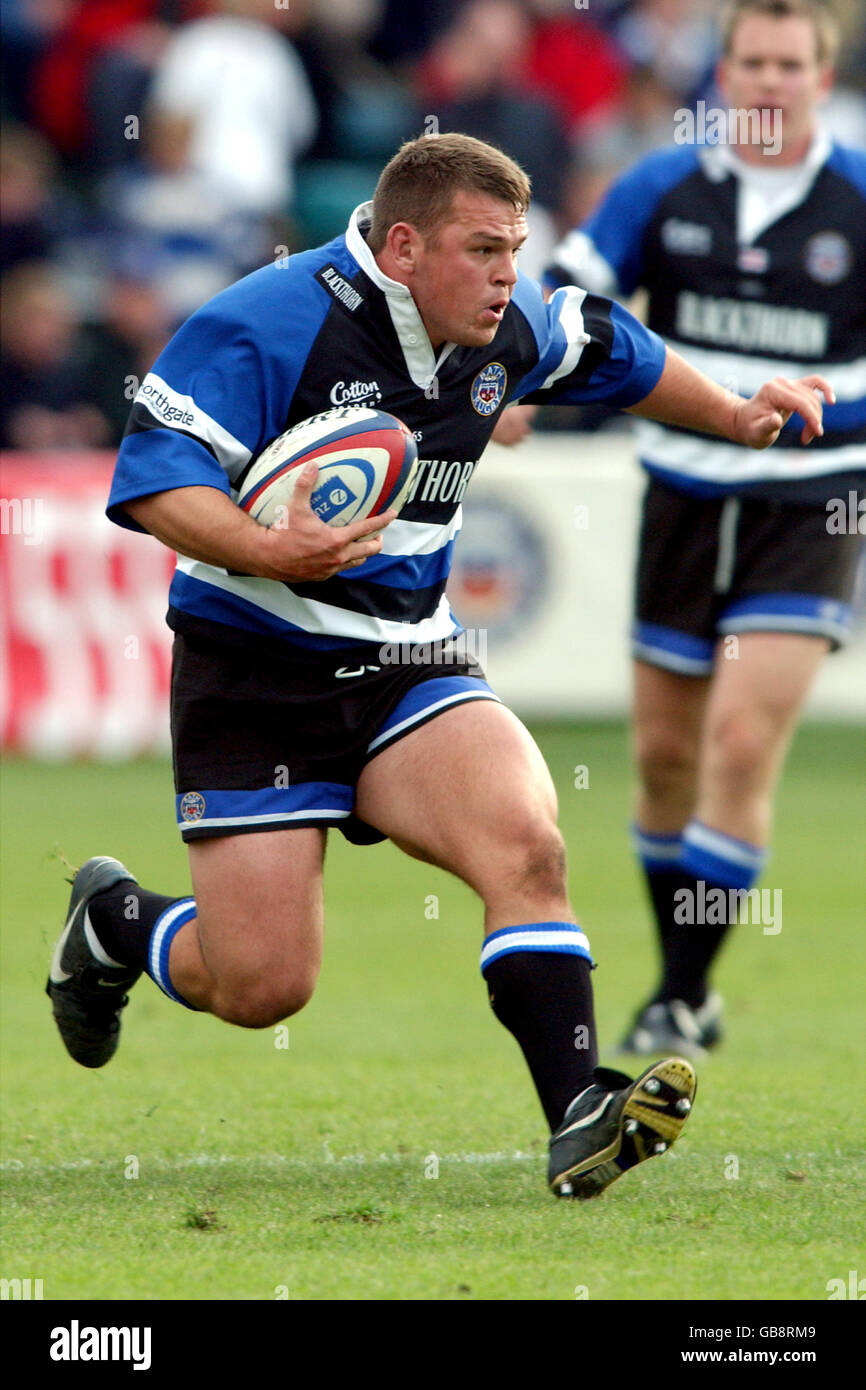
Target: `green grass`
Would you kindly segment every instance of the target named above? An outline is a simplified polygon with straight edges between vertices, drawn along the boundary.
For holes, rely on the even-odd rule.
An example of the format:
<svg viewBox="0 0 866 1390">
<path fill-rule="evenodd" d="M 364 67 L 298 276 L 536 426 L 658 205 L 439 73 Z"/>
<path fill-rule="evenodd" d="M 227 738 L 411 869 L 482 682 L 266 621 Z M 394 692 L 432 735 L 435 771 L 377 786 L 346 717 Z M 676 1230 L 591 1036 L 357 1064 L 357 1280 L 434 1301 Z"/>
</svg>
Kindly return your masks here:
<svg viewBox="0 0 866 1390">
<path fill-rule="evenodd" d="M 332 834 L 326 874 L 326 959 L 318 992 L 307 1010 L 289 1021 L 289 1048 L 278 1048 L 276 1031 L 247 1032 L 178 1009 L 143 980 L 126 1015 L 123 1046 L 109 1068 L 91 1073 L 75 1066 L 62 1050 L 42 987 L 68 894 L 54 845 L 75 864 L 96 851 L 117 854 L 151 887 L 178 894 L 189 891 L 184 852 L 173 828 L 169 765 L 57 767 L 9 762 L 3 775 L 3 1162 L 5 1233 L 0 1275 L 43 1279 L 46 1299 L 274 1299 L 520 1299 L 571 1300 L 582 1285 L 591 1299 L 825 1299 L 827 1280 L 866 1269 L 862 1240 L 864 1041 L 862 998 L 866 841 L 862 730 L 831 726 L 800 730 L 779 796 L 774 856 L 763 883 L 783 889 L 784 927 L 776 937 L 744 925 L 717 973 L 728 1004 L 729 1041 L 700 1071 L 699 1102 L 674 1152 L 630 1175 L 596 1204 L 557 1203 L 544 1192 L 544 1135 L 540 1112 L 515 1044 L 491 1017 L 478 970 L 480 907 L 464 886 L 383 846 L 361 850 Z M 559 788 L 574 900 L 600 964 L 595 977 L 601 1043 L 611 1043 L 655 976 L 654 950 L 640 883 L 627 843 L 629 776 L 623 726 L 552 726 L 536 731 Z M 590 788 L 573 789 L 575 765 L 589 766 Z M 429 894 L 439 896 L 439 919 L 424 916 Z"/>
</svg>

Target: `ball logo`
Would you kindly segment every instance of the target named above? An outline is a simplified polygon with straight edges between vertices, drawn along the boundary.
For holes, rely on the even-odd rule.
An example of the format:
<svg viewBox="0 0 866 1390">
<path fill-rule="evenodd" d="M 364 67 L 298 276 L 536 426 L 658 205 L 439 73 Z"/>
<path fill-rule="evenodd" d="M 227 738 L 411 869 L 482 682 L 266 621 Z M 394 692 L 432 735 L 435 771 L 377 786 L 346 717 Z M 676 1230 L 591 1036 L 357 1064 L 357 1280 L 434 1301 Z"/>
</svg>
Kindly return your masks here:
<svg viewBox="0 0 866 1390">
<path fill-rule="evenodd" d="M 848 275 L 852 262 L 852 253 L 850 245 L 844 236 L 832 231 L 826 231 L 809 238 L 804 250 L 804 260 L 807 271 L 811 278 L 821 284 L 829 285 L 838 283 Z"/>
<path fill-rule="evenodd" d="M 357 501 L 356 494 L 350 490 L 343 479 L 338 476 L 326 478 L 316 489 L 311 498 L 311 507 L 321 521 L 327 523 L 351 502 Z"/>
<path fill-rule="evenodd" d="M 205 799 L 199 792 L 189 792 L 184 795 L 180 804 L 181 818 L 186 822 L 197 822 L 203 817 L 205 810 Z"/>
<path fill-rule="evenodd" d="M 482 369 L 473 380 L 470 391 L 471 402 L 476 412 L 485 417 L 492 415 L 498 408 L 504 397 L 507 381 L 507 372 L 503 365 L 497 362 L 492 362 Z"/>
</svg>

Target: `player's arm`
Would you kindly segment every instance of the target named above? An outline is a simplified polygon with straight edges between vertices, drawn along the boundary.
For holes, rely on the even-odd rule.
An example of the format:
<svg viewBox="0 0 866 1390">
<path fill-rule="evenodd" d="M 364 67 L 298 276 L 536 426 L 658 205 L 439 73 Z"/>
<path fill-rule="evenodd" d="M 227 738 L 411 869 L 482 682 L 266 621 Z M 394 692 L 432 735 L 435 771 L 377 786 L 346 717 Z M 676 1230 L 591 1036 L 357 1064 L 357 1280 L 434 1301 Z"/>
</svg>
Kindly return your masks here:
<svg viewBox="0 0 866 1390">
<path fill-rule="evenodd" d="M 298 477 L 283 526 L 263 527 L 238 507 L 226 493 L 213 486 L 188 486 L 175 488 L 123 503 L 123 509 L 133 520 L 167 546 L 191 558 L 241 574 L 296 583 L 327 579 L 341 570 L 358 565 L 381 549 L 383 530 L 397 514 L 390 512 L 341 527 L 328 527 L 314 513 L 309 502 L 317 476 L 316 464 L 308 464 Z"/>
<path fill-rule="evenodd" d="M 739 445 L 755 449 L 764 449 L 774 442 L 785 424 L 796 411 L 805 421 L 800 438 L 804 445 L 823 433 L 821 400 L 816 393 L 820 391 L 830 405 L 836 401 L 830 384 L 822 377 L 814 375 L 795 381 L 778 377 L 764 385 L 751 399 L 747 400 L 717 385 L 668 347 L 662 373 L 655 387 L 640 401 L 628 407 L 630 413 L 658 421 L 726 438 Z"/>
<path fill-rule="evenodd" d="M 508 407 L 500 417 L 490 439 L 503 446 L 511 447 L 522 442 L 531 432 L 533 421 L 538 410 L 538 406 L 517 404 Z"/>
</svg>

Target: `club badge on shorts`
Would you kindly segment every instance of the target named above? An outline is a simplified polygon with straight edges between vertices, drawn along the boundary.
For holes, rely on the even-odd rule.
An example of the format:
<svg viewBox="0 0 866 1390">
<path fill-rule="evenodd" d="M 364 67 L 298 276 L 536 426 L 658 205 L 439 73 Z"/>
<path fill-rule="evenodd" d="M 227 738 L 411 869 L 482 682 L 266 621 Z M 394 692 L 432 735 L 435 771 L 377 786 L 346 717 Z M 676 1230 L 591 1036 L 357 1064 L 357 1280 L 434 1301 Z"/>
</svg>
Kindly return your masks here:
<svg viewBox="0 0 866 1390">
<path fill-rule="evenodd" d="M 203 817 L 206 805 L 204 797 L 199 792 L 188 792 L 180 800 L 180 814 L 183 822 L 197 822 Z"/>
<path fill-rule="evenodd" d="M 507 381 L 507 372 L 503 365 L 497 362 L 491 362 L 475 376 L 470 389 L 471 403 L 476 412 L 485 417 L 492 415 L 497 409 L 504 397 Z"/>
</svg>

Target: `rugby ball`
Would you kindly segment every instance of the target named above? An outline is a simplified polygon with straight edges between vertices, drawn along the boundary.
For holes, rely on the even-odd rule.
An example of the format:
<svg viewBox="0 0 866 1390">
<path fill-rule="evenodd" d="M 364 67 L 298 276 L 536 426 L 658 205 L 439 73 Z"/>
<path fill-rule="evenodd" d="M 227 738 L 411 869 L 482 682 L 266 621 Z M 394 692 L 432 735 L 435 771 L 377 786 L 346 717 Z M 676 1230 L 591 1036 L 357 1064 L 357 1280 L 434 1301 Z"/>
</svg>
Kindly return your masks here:
<svg viewBox="0 0 866 1390">
<path fill-rule="evenodd" d="M 311 496 L 311 508 L 327 525 L 340 526 L 403 507 L 413 484 L 418 464 L 417 448 L 413 435 L 398 418 L 377 409 L 357 407 L 338 407 L 300 422 L 272 442 L 249 467 L 238 496 L 238 504 L 263 526 L 284 525 L 298 473 L 307 462 L 316 461 L 320 472 Z"/>
</svg>

